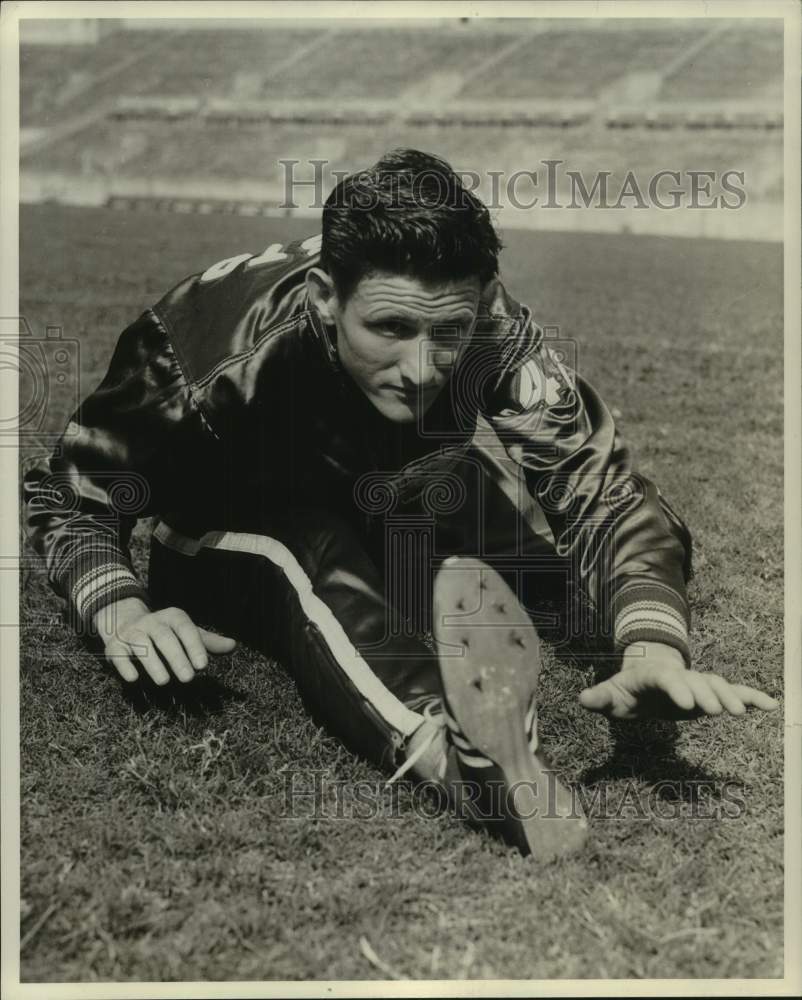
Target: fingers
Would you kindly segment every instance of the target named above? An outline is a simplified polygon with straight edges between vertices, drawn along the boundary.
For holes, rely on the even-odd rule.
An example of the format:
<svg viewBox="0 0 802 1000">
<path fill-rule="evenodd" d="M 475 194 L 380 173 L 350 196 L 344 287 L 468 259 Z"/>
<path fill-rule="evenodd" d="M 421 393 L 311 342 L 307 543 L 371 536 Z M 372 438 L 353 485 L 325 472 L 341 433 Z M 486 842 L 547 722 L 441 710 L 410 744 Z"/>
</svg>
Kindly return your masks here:
<svg viewBox="0 0 802 1000">
<path fill-rule="evenodd" d="M 746 714 L 746 708 L 744 702 L 739 696 L 734 686 L 730 684 L 723 678 L 715 674 L 709 674 L 708 678 L 710 686 L 715 692 L 725 710 L 734 716 L 740 716 Z"/>
<path fill-rule="evenodd" d="M 672 670 L 661 677 L 661 685 L 663 689 L 677 707 L 685 711 L 692 711 L 697 703 L 694 693 L 688 683 L 688 672 L 676 675 Z"/>
<path fill-rule="evenodd" d="M 183 610 L 178 608 L 168 608 L 155 612 L 149 612 L 128 625 L 119 635 L 112 638 L 106 644 L 105 655 L 125 681 L 134 682 L 141 674 L 136 665 L 141 666 L 149 677 L 160 686 L 169 683 L 171 671 L 177 679 L 184 683 L 192 681 L 196 671 L 203 670 L 208 664 L 208 653 L 229 653 L 236 647 L 236 640 L 199 628 Z"/>
<path fill-rule="evenodd" d="M 203 670 L 208 664 L 208 658 L 201 634 L 201 630 L 186 616 L 184 620 L 180 620 L 174 625 L 175 631 L 183 646 L 195 670 Z"/>
<path fill-rule="evenodd" d="M 684 709 L 690 710 L 694 707 L 707 715 L 717 716 L 725 712 L 737 717 L 743 716 L 751 705 L 765 711 L 774 711 L 780 706 L 776 700 L 758 690 L 745 685 L 733 685 L 719 675 L 712 673 L 696 673 L 689 671 L 684 676 L 676 678 L 666 677 L 663 681 L 663 688 L 670 693 L 675 703 Z M 694 701 L 690 704 L 679 699 L 679 686 L 684 683 L 687 688 L 687 693 Z"/>
<path fill-rule="evenodd" d="M 135 647 L 132 651 L 138 661 L 144 668 L 146 672 L 157 685 L 162 686 L 168 683 L 170 678 L 168 672 L 162 663 L 152 640 L 148 634 L 141 629 L 133 629 L 121 640 L 130 647 Z"/>
<path fill-rule="evenodd" d="M 585 708 L 592 711 L 604 711 L 611 707 L 613 701 L 611 693 L 605 682 L 599 684 L 581 691 L 579 697 L 580 704 Z"/>
<path fill-rule="evenodd" d="M 693 693 L 696 704 L 706 715 L 720 715 L 724 710 L 720 700 L 710 684 L 710 675 L 694 673 L 689 670 L 686 680 Z"/>
<path fill-rule="evenodd" d="M 746 685 L 733 685 L 732 688 L 737 695 L 746 706 L 752 706 L 765 711 L 774 711 L 779 708 L 779 702 L 765 693 Z"/>
<path fill-rule="evenodd" d="M 173 643 L 168 640 L 171 653 L 169 660 L 172 667 L 174 656 L 176 665 L 184 669 L 176 675 L 182 680 L 192 679 L 193 670 L 203 670 L 208 664 L 207 651 L 218 654 L 231 652 L 236 646 L 235 640 L 198 627 L 182 609 L 172 608 L 164 612 L 165 619 L 180 641 L 183 648 L 179 651 Z M 183 676 L 188 669 L 190 676 Z"/>
<path fill-rule="evenodd" d="M 202 628 L 197 628 L 201 638 L 206 648 L 209 652 L 218 654 L 231 652 L 237 645 L 236 640 L 214 633 Z"/>
<path fill-rule="evenodd" d="M 179 680 L 185 683 L 191 681 L 195 676 L 193 668 L 178 637 L 171 627 L 165 624 L 153 629 L 151 636 L 156 647 L 169 668 Z"/>
<path fill-rule="evenodd" d="M 129 654 L 130 650 L 128 646 L 118 640 L 113 640 L 107 647 L 105 653 L 107 659 L 112 664 L 124 681 L 130 683 L 134 682 L 138 679 L 139 674 Z"/>
<path fill-rule="evenodd" d="M 169 608 L 164 614 L 181 642 L 194 670 L 203 670 L 208 664 L 208 658 L 202 634 L 205 630 L 198 628 L 186 612 L 178 608 Z"/>
<path fill-rule="evenodd" d="M 611 717 L 621 719 L 633 718 L 636 713 L 637 698 L 613 677 L 581 692 L 579 698 L 580 704 L 588 710 L 601 712 Z"/>
<path fill-rule="evenodd" d="M 749 706 L 766 711 L 775 711 L 780 704 L 765 693 L 745 685 L 732 685 L 719 675 L 711 673 L 698 673 L 688 670 L 667 670 L 651 668 L 647 663 L 623 670 L 605 681 L 582 691 L 579 696 L 580 704 L 586 709 L 599 712 L 616 719 L 630 719 L 643 716 L 689 720 L 703 715 L 718 716 L 725 712 L 737 717 L 745 714 Z"/>
</svg>

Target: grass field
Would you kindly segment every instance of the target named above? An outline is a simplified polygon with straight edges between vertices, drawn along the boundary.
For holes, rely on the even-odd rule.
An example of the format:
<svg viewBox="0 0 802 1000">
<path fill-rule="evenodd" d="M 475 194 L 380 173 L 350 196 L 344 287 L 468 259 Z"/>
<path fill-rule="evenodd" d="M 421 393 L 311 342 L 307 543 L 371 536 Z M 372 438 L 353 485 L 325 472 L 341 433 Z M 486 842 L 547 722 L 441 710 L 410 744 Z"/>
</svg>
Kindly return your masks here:
<svg viewBox="0 0 802 1000">
<path fill-rule="evenodd" d="M 154 698 L 128 693 L 62 625 L 60 608 L 37 568 L 24 574 L 21 661 L 22 981 L 309 979 L 417 978 L 772 977 L 782 976 L 783 720 L 780 714 L 611 727 L 575 702 L 590 673 L 548 658 L 542 693 L 542 738 L 568 781 L 607 797 L 607 815 L 596 817 L 587 853 L 548 868 L 527 861 L 447 815 L 425 816 L 404 788 L 369 820 L 348 809 L 355 781 L 379 781 L 376 769 L 353 758 L 310 722 L 281 667 L 244 648 L 216 661 L 192 689 Z M 691 589 L 696 665 L 782 696 L 783 519 L 782 514 L 782 258 L 779 246 L 632 237 L 510 233 L 502 260 L 507 284 L 540 318 L 580 342 L 580 368 L 617 410 L 641 472 L 653 476 L 695 532 L 697 573 Z M 98 383 L 118 331 L 174 282 L 208 263 L 302 233 L 297 223 L 38 207 L 22 210 L 22 311 L 39 334 L 49 323 L 80 342 L 81 395 Z M 340 799 L 322 798 L 318 816 L 282 817 L 288 773 L 309 781 L 316 770 L 340 785 Z M 144 571 L 148 525 L 139 525 L 134 556 Z M 47 419 L 58 428 L 68 416 L 56 406 Z M 380 961 L 366 957 L 363 938 Z M 745 803 L 733 812 L 726 798 Z"/>
</svg>

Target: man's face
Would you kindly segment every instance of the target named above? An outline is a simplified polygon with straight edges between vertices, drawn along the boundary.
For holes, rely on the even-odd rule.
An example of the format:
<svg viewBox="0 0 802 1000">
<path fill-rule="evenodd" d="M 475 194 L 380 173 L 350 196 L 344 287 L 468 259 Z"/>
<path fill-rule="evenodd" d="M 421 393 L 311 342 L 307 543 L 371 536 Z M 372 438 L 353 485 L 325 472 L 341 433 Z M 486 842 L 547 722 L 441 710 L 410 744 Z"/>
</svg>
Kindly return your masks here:
<svg viewBox="0 0 802 1000">
<path fill-rule="evenodd" d="M 338 352 L 343 367 L 379 412 L 388 419 L 399 423 L 412 422 L 426 412 L 448 380 L 473 331 L 480 299 L 481 285 L 478 278 L 428 285 L 414 278 L 381 272 L 363 278 L 343 305 L 334 300 L 331 313 L 337 328 Z"/>
</svg>

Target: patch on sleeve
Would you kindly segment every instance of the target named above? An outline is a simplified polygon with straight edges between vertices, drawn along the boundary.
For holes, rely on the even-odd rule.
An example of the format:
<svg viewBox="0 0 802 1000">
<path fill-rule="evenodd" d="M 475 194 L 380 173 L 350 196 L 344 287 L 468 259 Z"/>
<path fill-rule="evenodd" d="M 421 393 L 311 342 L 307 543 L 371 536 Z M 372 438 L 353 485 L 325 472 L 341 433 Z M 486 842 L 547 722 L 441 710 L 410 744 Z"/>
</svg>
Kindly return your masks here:
<svg viewBox="0 0 802 1000">
<path fill-rule="evenodd" d="M 512 397 L 516 407 L 523 411 L 531 410 L 539 406 L 552 407 L 568 402 L 574 388 L 572 377 L 555 352 L 548 347 L 544 347 L 538 355 L 527 360 L 514 375 L 512 386 Z"/>
</svg>

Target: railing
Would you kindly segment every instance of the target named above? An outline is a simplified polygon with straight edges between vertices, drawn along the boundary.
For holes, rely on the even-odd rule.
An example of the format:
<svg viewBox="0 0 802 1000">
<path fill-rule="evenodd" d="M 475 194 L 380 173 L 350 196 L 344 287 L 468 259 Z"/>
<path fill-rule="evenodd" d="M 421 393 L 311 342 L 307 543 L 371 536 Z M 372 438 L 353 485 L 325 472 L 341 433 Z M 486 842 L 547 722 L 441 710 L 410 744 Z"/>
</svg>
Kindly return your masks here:
<svg viewBox="0 0 802 1000">
<path fill-rule="evenodd" d="M 410 125 L 448 127 L 499 127 L 523 128 L 534 127 L 572 128 L 597 120 L 610 129 L 704 129 L 747 129 L 774 130 L 783 128 L 783 111 L 773 105 L 687 104 L 680 106 L 663 103 L 602 108 L 589 101 L 545 102 L 507 102 L 491 104 L 453 102 L 443 109 L 424 105 L 399 111 L 395 104 L 364 103 L 328 105 L 312 102 L 245 101 L 219 98 L 206 100 L 193 96 L 181 97 L 120 97 L 108 113 L 113 120 L 156 120 L 205 119 L 219 123 L 268 122 L 278 124 L 329 124 L 374 127 L 400 120 Z"/>
</svg>

